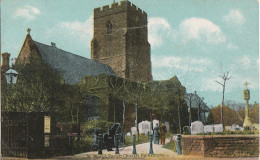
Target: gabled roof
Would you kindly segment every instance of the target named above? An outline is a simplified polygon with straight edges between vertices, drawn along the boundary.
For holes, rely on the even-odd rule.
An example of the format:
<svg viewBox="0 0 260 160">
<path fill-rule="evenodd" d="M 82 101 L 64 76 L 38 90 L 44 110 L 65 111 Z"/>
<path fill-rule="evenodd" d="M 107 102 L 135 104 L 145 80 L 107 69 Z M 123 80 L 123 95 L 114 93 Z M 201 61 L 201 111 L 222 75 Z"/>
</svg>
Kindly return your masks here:
<svg viewBox="0 0 260 160">
<path fill-rule="evenodd" d="M 60 49 L 54 46 L 50 46 L 34 41 L 34 42 L 37 47 L 44 62 L 45 62 L 54 70 L 62 75 L 65 81 L 65 83 L 69 84 L 73 84 L 77 83 L 81 81 L 83 77 L 87 76 L 97 76 L 101 74 L 116 75 L 112 69 L 108 66 L 104 64 L 85 58 L 71 53 Z"/>
<path fill-rule="evenodd" d="M 107 65 L 88 59 L 84 57 L 80 56 L 74 54 L 60 49 L 52 45 L 53 46 L 46 45 L 33 40 L 30 35 L 31 34 L 27 34 L 27 35 L 21 50 L 18 56 L 17 61 L 18 61 L 23 64 L 29 63 L 29 57 L 33 55 L 34 56 L 40 56 L 43 61 L 50 67 L 55 71 L 62 75 L 66 84 L 75 84 L 79 82 L 86 76 L 97 76 L 101 74 L 111 75 L 116 76 L 115 72 Z"/>
</svg>

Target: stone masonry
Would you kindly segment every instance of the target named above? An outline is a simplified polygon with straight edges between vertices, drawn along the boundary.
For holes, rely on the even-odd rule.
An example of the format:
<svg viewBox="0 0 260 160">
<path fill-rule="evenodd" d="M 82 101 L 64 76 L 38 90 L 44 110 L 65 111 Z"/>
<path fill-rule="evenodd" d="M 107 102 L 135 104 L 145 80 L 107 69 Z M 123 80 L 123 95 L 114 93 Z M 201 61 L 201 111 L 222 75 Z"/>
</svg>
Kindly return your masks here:
<svg viewBox="0 0 260 160">
<path fill-rule="evenodd" d="M 182 151 L 184 155 L 197 155 L 207 157 L 232 158 L 235 157 L 258 157 L 259 155 L 259 139 L 258 135 L 222 135 L 206 136 L 202 136 L 196 135 L 198 136 L 183 136 L 181 142 L 182 147 Z"/>
<path fill-rule="evenodd" d="M 152 80 L 151 70 L 150 49 L 150 45 L 148 41 L 147 24 L 147 14 L 139 8 L 127 1 L 121 1 L 120 4 L 114 3 L 110 6 L 103 6 L 101 10 L 101 8 L 94 8 L 94 33 L 93 38 L 91 42 L 91 59 L 95 60 L 108 65 L 116 72 L 117 76 L 122 78 L 126 78 L 134 81 L 147 82 Z"/>
</svg>

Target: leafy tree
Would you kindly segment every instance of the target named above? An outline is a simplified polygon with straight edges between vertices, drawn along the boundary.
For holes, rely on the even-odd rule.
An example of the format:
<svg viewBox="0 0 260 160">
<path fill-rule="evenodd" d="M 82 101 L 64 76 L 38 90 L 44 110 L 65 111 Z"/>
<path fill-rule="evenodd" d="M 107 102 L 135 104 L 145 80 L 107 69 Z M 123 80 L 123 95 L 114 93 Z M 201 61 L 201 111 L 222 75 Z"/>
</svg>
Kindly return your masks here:
<svg viewBox="0 0 260 160">
<path fill-rule="evenodd" d="M 214 124 L 214 118 L 212 112 L 213 111 L 210 111 L 208 116 L 206 122 L 208 125 L 213 124 Z"/>
<path fill-rule="evenodd" d="M 228 106 L 224 106 L 224 111 L 225 109 L 224 116 L 224 126 L 229 126 L 233 124 L 242 124 L 243 122 L 239 116 L 236 111 L 235 111 L 229 107 Z M 219 118 L 221 113 L 221 107 L 220 105 L 214 108 L 212 108 L 211 112 L 213 116 L 214 123 L 217 124 L 221 123 L 221 119 Z"/>
<path fill-rule="evenodd" d="M 257 104 L 255 103 L 252 108 L 249 109 L 249 116 L 251 120 L 252 123 L 259 123 L 259 104 Z"/>
<path fill-rule="evenodd" d="M 8 84 L 4 81 L 2 81 L 2 107 L 4 111 L 19 111 L 21 112 L 42 111 L 54 113 L 55 111 L 59 111 L 62 107 L 64 102 L 61 95 L 63 88 L 62 81 L 62 77 L 58 74 L 52 70 L 45 64 L 36 58 L 31 58 L 31 63 L 25 65 L 19 64 L 15 65 L 14 68 L 19 74 L 17 83 L 12 85 Z"/>
</svg>

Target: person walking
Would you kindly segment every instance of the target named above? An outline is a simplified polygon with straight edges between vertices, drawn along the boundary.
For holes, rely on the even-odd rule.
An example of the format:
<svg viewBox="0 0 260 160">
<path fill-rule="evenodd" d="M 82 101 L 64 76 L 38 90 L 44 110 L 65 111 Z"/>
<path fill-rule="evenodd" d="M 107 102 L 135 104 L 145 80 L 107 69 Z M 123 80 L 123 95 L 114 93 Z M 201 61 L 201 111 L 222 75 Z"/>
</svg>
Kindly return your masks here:
<svg viewBox="0 0 260 160">
<path fill-rule="evenodd" d="M 163 122 L 160 127 L 160 143 L 161 145 L 165 145 L 165 142 L 167 130 L 166 125 L 163 123 L 165 122 Z"/>
<path fill-rule="evenodd" d="M 156 126 L 155 125 L 153 133 L 154 135 L 154 144 L 159 144 L 159 127 L 157 123 Z"/>
</svg>

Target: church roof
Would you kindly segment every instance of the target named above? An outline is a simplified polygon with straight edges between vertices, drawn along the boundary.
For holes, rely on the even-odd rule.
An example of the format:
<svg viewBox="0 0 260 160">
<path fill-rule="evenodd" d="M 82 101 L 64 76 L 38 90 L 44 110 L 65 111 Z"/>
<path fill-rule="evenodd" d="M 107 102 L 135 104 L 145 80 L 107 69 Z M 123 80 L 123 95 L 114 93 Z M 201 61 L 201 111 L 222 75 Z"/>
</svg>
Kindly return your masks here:
<svg viewBox="0 0 260 160">
<path fill-rule="evenodd" d="M 112 69 L 108 66 L 104 64 L 88 59 L 60 49 L 54 46 L 51 46 L 34 41 L 33 41 L 36 46 L 37 47 L 44 62 L 48 64 L 53 70 L 61 74 L 67 84 L 73 84 L 77 83 L 81 81 L 83 77 L 88 76 L 97 76 L 101 74 L 116 75 Z"/>
</svg>

